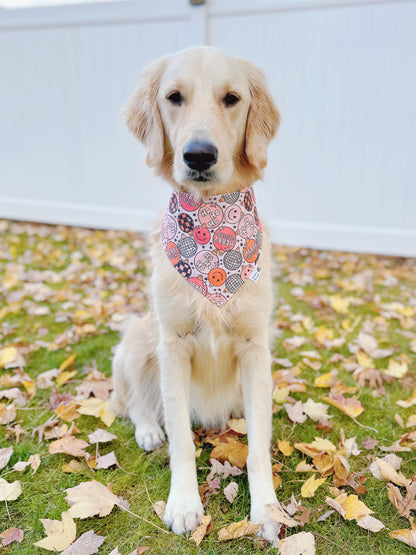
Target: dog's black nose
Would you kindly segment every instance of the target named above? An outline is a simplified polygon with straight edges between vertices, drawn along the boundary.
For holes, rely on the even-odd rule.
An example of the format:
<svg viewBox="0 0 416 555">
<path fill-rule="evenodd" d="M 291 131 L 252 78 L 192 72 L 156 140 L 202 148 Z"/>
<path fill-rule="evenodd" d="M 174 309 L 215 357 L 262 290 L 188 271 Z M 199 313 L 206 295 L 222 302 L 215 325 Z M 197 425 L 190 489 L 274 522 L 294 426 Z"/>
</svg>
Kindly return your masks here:
<svg viewBox="0 0 416 555">
<path fill-rule="evenodd" d="M 194 170 L 201 171 L 208 169 L 217 162 L 218 150 L 215 145 L 208 142 L 192 141 L 185 146 L 183 154 L 183 158 L 188 167 Z"/>
</svg>

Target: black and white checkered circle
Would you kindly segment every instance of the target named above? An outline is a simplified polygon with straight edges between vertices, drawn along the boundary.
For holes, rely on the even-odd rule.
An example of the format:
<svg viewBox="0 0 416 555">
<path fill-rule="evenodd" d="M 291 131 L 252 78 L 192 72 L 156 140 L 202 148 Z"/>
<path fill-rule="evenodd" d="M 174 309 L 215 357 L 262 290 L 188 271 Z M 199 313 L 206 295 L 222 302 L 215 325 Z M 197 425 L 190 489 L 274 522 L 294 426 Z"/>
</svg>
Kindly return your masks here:
<svg viewBox="0 0 416 555">
<path fill-rule="evenodd" d="M 223 260 L 225 268 L 229 270 L 236 270 L 240 268 L 242 264 L 242 256 L 240 252 L 236 251 L 228 251 L 224 256 Z"/>
<path fill-rule="evenodd" d="M 189 237 L 184 237 L 178 241 L 177 245 L 180 251 L 181 255 L 185 258 L 191 258 L 196 253 L 197 249 L 197 244 L 195 240 L 193 238 Z"/>
<path fill-rule="evenodd" d="M 231 274 L 227 279 L 225 283 L 226 288 L 227 288 L 230 293 L 235 293 L 244 283 L 240 275 L 238 274 Z"/>
</svg>

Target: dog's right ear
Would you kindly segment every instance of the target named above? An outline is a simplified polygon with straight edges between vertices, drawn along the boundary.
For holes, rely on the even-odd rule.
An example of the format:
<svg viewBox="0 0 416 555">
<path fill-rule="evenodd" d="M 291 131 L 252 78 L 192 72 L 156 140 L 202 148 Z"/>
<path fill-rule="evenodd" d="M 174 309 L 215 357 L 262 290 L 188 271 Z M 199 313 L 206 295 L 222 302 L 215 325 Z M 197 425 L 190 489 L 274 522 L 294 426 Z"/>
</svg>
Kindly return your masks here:
<svg viewBox="0 0 416 555">
<path fill-rule="evenodd" d="M 139 141 L 143 143 L 147 150 L 146 164 L 151 167 L 158 166 L 162 161 L 164 154 L 164 130 L 160 113 L 157 103 L 157 96 L 160 82 L 166 63 L 166 58 L 160 58 L 143 71 L 141 78 L 141 84 L 131 99 L 125 107 L 124 112 L 127 126 L 129 130 Z"/>
</svg>

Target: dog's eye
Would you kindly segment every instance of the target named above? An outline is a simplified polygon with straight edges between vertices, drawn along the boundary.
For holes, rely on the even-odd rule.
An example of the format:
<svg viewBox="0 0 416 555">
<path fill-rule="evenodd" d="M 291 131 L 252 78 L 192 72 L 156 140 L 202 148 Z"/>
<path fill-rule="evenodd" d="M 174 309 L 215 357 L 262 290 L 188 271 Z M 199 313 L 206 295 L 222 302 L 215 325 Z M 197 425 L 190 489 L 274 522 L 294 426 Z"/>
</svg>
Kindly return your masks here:
<svg viewBox="0 0 416 555">
<path fill-rule="evenodd" d="M 167 97 L 167 98 L 172 104 L 180 106 L 182 104 L 183 100 L 183 98 L 181 94 L 177 91 L 170 93 Z"/>
<path fill-rule="evenodd" d="M 235 105 L 240 100 L 239 97 L 232 93 L 227 93 L 224 98 L 223 101 L 226 107 L 229 107 Z"/>
</svg>

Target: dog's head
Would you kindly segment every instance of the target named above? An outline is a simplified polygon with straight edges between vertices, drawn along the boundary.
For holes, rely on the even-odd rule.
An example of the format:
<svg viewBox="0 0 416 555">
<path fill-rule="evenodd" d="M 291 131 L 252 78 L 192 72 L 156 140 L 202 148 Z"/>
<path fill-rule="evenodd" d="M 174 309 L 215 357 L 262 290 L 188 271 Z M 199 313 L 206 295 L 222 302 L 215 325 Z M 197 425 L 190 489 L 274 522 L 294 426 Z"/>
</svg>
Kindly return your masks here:
<svg viewBox="0 0 416 555">
<path fill-rule="evenodd" d="M 267 147 L 277 130 L 279 122 L 279 115 L 269 92 L 263 73 L 256 66 L 245 60 L 233 57 L 211 47 L 195 47 L 158 59 L 143 72 L 140 86 L 126 107 L 126 119 L 129 129 L 147 148 L 147 163 L 176 187 L 197 194 L 216 194 L 250 185 L 261 176 L 267 161 Z"/>
</svg>

